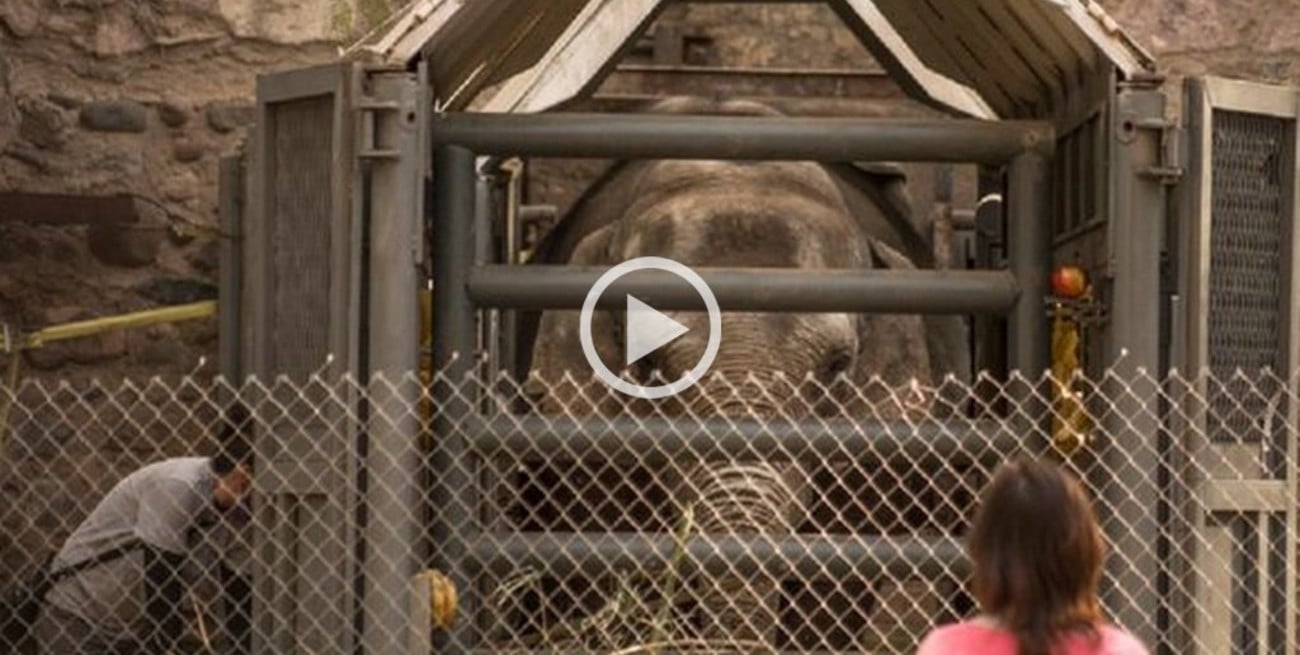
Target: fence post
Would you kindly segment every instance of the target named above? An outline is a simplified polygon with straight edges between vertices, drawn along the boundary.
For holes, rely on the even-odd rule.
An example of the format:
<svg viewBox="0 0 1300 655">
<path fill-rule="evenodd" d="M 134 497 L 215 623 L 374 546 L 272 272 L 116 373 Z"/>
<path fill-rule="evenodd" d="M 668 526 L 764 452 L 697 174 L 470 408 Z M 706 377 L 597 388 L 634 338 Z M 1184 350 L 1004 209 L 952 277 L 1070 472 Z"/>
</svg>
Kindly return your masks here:
<svg viewBox="0 0 1300 655">
<path fill-rule="evenodd" d="M 376 98 L 393 103 L 393 108 L 376 112 L 376 145 L 392 149 L 393 157 L 376 160 L 371 169 L 368 326 L 369 372 L 368 442 L 364 451 L 366 515 L 365 531 L 363 652 L 369 655 L 401 652 L 409 642 L 409 583 L 420 565 L 415 553 L 421 540 L 418 517 L 420 460 L 417 449 L 419 390 L 411 371 L 418 361 L 420 319 L 418 314 L 419 250 L 411 237 L 419 232 L 423 195 L 416 106 L 418 87 L 409 73 L 377 75 L 373 87 Z"/>
<path fill-rule="evenodd" d="M 1101 520 L 1113 552 L 1125 555 L 1109 559 L 1110 574 L 1102 590 L 1103 600 L 1115 620 L 1147 644 L 1158 644 L 1161 634 L 1159 615 L 1168 609 L 1159 589 L 1171 583 L 1168 559 L 1170 545 L 1162 535 L 1162 514 L 1168 510 L 1158 485 L 1168 465 L 1160 444 L 1162 424 L 1160 413 L 1161 255 L 1164 242 L 1166 191 L 1159 179 L 1146 175 L 1145 171 L 1160 165 L 1160 142 L 1158 130 L 1126 128 L 1125 124 L 1164 118 L 1163 96 L 1155 90 L 1127 89 L 1119 92 L 1112 127 L 1110 182 L 1110 241 L 1107 254 L 1112 276 L 1107 361 L 1114 362 L 1102 386 L 1112 405 L 1105 408 L 1102 427 L 1108 438 L 1100 447 L 1099 455 L 1107 479 L 1093 480 L 1108 506 L 1116 508 Z"/>
<path fill-rule="evenodd" d="M 460 621 L 450 634 L 439 634 L 436 645 L 439 653 L 463 653 L 472 648 L 476 621 L 472 580 L 466 566 L 478 497 L 473 486 L 477 481 L 467 458 L 469 451 L 459 428 L 473 410 L 472 389 L 466 388 L 467 374 L 474 369 L 476 342 L 476 313 L 468 292 L 468 276 L 474 252 L 473 229 L 477 187 L 474 152 L 457 146 L 438 146 L 434 161 L 435 194 L 434 257 L 433 345 L 434 403 L 432 474 L 434 517 L 432 535 L 438 565 L 455 583 L 458 589 L 465 590 Z"/>
<path fill-rule="evenodd" d="M 1014 423 L 1024 425 L 1018 432 L 1031 436 L 1026 444 L 1033 452 L 1041 451 L 1046 443 L 1050 418 L 1047 413 L 1047 393 L 1042 379 L 1049 362 L 1048 324 L 1044 302 L 1046 296 L 1051 255 L 1050 236 L 1051 222 L 1049 160 L 1038 151 L 1026 151 L 1013 158 L 1008 168 L 1007 197 L 1007 247 L 1008 265 L 1019 287 L 1019 294 L 1008 319 L 1008 397 L 1012 405 L 1007 409 Z"/>
</svg>

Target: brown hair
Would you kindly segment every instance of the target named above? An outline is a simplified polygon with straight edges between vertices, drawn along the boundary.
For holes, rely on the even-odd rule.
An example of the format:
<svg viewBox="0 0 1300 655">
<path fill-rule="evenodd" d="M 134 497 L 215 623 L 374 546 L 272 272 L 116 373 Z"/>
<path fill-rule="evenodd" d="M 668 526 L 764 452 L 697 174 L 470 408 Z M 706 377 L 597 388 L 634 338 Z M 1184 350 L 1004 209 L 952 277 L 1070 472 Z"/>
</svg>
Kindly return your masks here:
<svg viewBox="0 0 1300 655">
<path fill-rule="evenodd" d="M 974 567 L 974 592 L 984 612 L 993 617 L 1017 637 L 1019 655 L 1049 655 L 1059 639 L 1069 632 L 1081 632 L 1095 639 L 1101 616 L 1097 593 L 1105 547 L 1091 504 L 1079 482 L 1055 464 L 1024 459 L 1002 465 L 986 489 L 967 540 Z"/>
</svg>

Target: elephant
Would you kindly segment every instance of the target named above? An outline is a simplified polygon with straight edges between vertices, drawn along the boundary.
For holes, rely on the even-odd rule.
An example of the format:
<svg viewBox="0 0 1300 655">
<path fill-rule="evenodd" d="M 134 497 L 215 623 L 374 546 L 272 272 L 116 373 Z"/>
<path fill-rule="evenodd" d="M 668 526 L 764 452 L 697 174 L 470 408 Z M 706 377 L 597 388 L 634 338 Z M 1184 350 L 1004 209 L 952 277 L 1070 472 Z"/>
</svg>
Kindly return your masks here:
<svg viewBox="0 0 1300 655">
<path fill-rule="evenodd" d="M 911 221 L 900 170 L 886 165 L 690 160 L 616 161 L 539 244 L 530 263 L 606 267 L 640 256 L 666 257 L 691 267 L 906 270 L 933 265 L 933 249 Z M 781 417 L 867 415 L 887 419 L 927 414 L 935 403 L 928 389 L 948 374 L 969 378 L 969 359 L 960 318 L 834 313 L 722 312 L 722 340 L 711 370 L 696 385 L 674 397 L 657 401 L 631 401 L 605 389 L 592 376 L 579 341 L 579 311 L 553 310 L 523 318 L 519 366 L 528 373 L 527 394 L 537 412 L 575 416 L 629 412 L 662 415 Z M 809 473 L 790 463 L 712 461 L 669 472 L 674 480 L 664 498 L 694 508 L 694 529 L 703 534 L 792 534 L 809 512 Z M 592 320 L 592 340 L 602 359 L 618 372 L 637 381 L 675 380 L 696 364 L 710 332 L 704 312 L 664 312 L 690 331 L 632 365 L 623 367 L 622 313 L 597 310 Z M 730 575 L 711 582 L 712 595 L 703 601 L 702 636 L 770 643 L 777 619 L 775 584 Z M 649 107 L 653 113 L 735 116 L 782 116 L 778 111 L 757 102 L 672 97 Z M 598 527 L 612 530 L 623 514 Z M 646 525 L 628 525 L 620 529 L 641 531 Z M 658 527 L 673 530 L 671 517 Z"/>
</svg>

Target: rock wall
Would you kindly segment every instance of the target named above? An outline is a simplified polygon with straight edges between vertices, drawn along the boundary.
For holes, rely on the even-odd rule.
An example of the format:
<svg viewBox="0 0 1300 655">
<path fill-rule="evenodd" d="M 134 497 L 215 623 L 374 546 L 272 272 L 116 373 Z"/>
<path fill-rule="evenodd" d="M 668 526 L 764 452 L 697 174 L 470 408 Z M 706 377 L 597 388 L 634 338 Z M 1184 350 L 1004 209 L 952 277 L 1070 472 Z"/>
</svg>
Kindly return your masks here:
<svg viewBox="0 0 1300 655">
<path fill-rule="evenodd" d="M 218 157 L 238 147 L 253 116 L 254 77 L 261 72 L 328 61 L 339 46 L 387 16 L 390 0 L 327 0 L 304 2 L 265 0 L 4 0 L 0 5 L 0 190 L 93 195 L 132 194 L 142 220 L 133 226 L 88 225 L 53 227 L 0 219 L 0 321 L 23 329 L 214 297 L 217 261 L 216 184 Z M 115 334 L 31 352 L 25 359 L 29 375 L 67 377 L 187 372 L 215 353 L 215 322 L 198 321 Z"/>
</svg>

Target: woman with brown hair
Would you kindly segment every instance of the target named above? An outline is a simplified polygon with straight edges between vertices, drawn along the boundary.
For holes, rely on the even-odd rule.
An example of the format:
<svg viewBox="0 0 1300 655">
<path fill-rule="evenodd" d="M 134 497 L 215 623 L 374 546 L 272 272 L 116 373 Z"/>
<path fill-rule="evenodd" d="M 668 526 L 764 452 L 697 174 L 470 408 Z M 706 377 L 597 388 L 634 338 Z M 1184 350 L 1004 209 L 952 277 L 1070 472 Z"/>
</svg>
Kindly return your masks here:
<svg viewBox="0 0 1300 655">
<path fill-rule="evenodd" d="M 978 618 L 934 630 L 922 643 L 917 655 L 1147 655 L 1147 650 L 1133 637 L 1103 621 L 1097 594 L 1105 547 L 1092 507 L 1080 483 L 1053 463 L 1021 460 L 1002 465 L 985 491 L 968 538 L 968 552 L 974 568 L 973 590 L 983 612 Z"/>
</svg>

